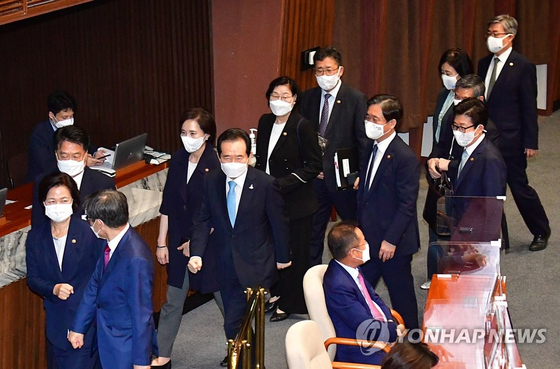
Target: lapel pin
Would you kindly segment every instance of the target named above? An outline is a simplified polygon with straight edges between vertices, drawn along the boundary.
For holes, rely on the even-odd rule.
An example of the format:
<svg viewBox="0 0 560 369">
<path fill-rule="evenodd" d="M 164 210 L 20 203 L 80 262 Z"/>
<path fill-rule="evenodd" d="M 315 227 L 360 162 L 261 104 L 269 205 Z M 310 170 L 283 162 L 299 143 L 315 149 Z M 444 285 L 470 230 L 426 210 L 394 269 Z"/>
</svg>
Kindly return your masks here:
<svg viewBox="0 0 560 369">
<path fill-rule="evenodd" d="M 391 159 L 391 155 L 389 153 L 387 156 L 387 159 Z"/>
<path fill-rule="evenodd" d="M 474 158 L 471 157 L 470 160 L 472 163 L 474 160 Z"/>
<path fill-rule="evenodd" d="M 77 242 L 76 239 L 72 239 L 71 242 L 74 244 Z"/>
<path fill-rule="evenodd" d="M 512 62 L 510 62 L 509 65 L 512 66 L 515 64 Z"/>
<path fill-rule="evenodd" d="M 287 136 L 287 132 L 283 132 L 283 136 Z"/>
<path fill-rule="evenodd" d="M 209 172 L 209 169 L 207 168 L 205 168 L 205 172 Z"/>
<path fill-rule="evenodd" d="M 253 190 L 254 188 L 253 184 L 252 183 L 249 187 L 250 190 Z"/>
<path fill-rule="evenodd" d="M 341 100 L 337 100 L 336 103 L 339 104 L 341 103 Z"/>
</svg>

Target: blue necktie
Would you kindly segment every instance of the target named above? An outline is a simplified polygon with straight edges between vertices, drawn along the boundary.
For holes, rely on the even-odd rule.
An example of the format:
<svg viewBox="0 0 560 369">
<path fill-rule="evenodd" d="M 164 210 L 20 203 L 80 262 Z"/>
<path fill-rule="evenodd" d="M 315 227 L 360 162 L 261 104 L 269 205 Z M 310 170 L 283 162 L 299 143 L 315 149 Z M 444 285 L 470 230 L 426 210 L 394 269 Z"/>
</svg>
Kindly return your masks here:
<svg viewBox="0 0 560 369">
<path fill-rule="evenodd" d="M 364 184 L 366 190 L 369 190 L 371 181 L 372 173 L 374 166 L 375 159 L 378 149 L 377 144 L 374 144 L 372 156 L 368 169 L 366 177 L 366 180 Z"/>
<path fill-rule="evenodd" d="M 227 205 L 228 213 L 231 225 L 234 226 L 236 217 L 236 195 L 235 191 L 236 183 L 233 181 L 228 181 L 229 189 L 227 196 Z"/>
</svg>

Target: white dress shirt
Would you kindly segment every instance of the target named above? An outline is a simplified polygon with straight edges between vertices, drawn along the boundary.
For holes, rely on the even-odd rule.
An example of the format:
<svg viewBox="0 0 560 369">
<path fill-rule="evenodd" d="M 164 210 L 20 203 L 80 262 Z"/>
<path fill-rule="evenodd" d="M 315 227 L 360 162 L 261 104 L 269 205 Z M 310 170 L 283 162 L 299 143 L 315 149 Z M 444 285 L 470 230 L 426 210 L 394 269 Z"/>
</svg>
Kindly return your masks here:
<svg viewBox="0 0 560 369">
<path fill-rule="evenodd" d="M 274 123 L 272 129 L 269 141 L 268 147 L 268 151 L 266 165 L 266 173 L 270 175 L 269 161 L 270 157 L 270 156 L 276 145 L 283 131 L 286 124 L 286 122 L 279 124 Z"/>
<path fill-rule="evenodd" d="M 109 240 L 108 245 L 110 249 L 109 259 L 111 258 L 120 241 L 123 237 L 130 227 L 130 223 L 127 223 L 124 229 L 114 238 L 110 241 Z"/>
<path fill-rule="evenodd" d="M 511 46 L 509 49 L 505 51 L 499 56 L 494 55 L 488 69 L 487 73 L 485 77 L 485 84 L 486 88 L 485 93 L 485 98 L 488 99 L 488 88 L 493 70 L 495 62 L 494 59 L 497 56 L 500 61 L 500 63 L 498 63 L 498 68 L 496 71 L 496 82 L 505 64 L 513 49 Z"/>
<path fill-rule="evenodd" d="M 244 171 L 246 172 L 235 179 L 232 179 L 228 177 L 226 177 L 226 181 L 225 185 L 226 187 L 226 203 L 227 201 L 227 197 L 229 190 L 229 182 L 233 180 L 236 184 L 235 190 L 236 198 L 236 206 L 235 213 L 237 214 L 242 193 L 245 180 L 247 175 L 247 171 Z"/>
<path fill-rule="evenodd" d="M 380 142 L 374 141 L 377 146 L 377 151 L 374 162 L 371 175 L 369 176 L 370 182 L 366 185 L 368 190 L 371 186 L 375 177 L 378 168 L 383 157 L 385 152 L 392 141 L 396 136 L 396 132 L 394 132 L 384 140 Z M 368 161 L 368 168 L 370 167 L 373 154 L 373 150 Z M 366 177 L 367 179 L 367 172 Z"/>
<path fill-rule="evenodd" d="M 321 115 L 324 104 L 325 96 L 327 93 L 331 95 L 328 100 L 329 104 L 328 109 L 329 107 L 328 118 L 327 123 L 330 119 L 330 118 L 336 99 L 338 93 L 342 84 L 342 80 L 339 80 L 339 83 L 329 92 L 324 91 L 326 90 L 322 90 L 319 111 L 319 121 L 321 121 Z"/>
<path fill-rule="evenodd" d="M 60 270 L 62 271 L 63 256 L 64 254 L 65 248 L 65 244 L 67 239 L 67 235 L 65 235 L 65 236 L 57 238 L 53 237 L 53 240 L 56 254 Z"/>
</svg>

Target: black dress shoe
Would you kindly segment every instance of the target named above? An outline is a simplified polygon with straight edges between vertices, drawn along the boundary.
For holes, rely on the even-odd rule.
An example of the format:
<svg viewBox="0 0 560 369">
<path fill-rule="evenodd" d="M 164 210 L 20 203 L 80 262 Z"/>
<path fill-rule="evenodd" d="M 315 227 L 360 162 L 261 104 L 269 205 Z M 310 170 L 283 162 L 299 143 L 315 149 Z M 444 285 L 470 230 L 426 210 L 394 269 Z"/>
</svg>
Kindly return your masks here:
<svg viewBox="0 0 560 369">
<path fill-rule="evenodd" d="M 285 312 L 279 313 L 277 309 L 273 314 L 270 319 L 270 322 L 277 322 L 285 320 L 290 316 L 290 314 Z"/>
<path fill-rule="evenodd" d="M 161 365 L 151 365 L 151 368 L 157 368 L 166 369 L 170 369 L 172 368 L 171 364 L 171 360 L 165 364 Z"/>
<path fill-rule="evenodd" d="M 228 356 L 226 355 L 224 359 L 220 362 L 220 367 L 228 367 Z"/>
<path fill-rule="evenodd" d="M 269 313 L 275 311 L 278 305 L 279 298 L 273 302 L 266 302 L 265 305 L 265 313 Z"/>
<path fill-rule="evenodd" d="M 546 235 L 539 235 L 535 236 L 532 242 L 529 247 L 530 252 L 531 251 L 539 251 L 543 250 L 547 247 L 549 236 L 550 238 L 550 233 Z"/>
</svg>

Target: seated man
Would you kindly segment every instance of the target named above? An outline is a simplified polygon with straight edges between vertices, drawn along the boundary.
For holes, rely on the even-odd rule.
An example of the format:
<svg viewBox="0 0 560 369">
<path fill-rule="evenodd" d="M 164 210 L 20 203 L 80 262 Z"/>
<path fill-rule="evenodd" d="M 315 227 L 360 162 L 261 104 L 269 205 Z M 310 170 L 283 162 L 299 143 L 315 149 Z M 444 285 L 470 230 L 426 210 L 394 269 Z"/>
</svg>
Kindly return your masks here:
<svg viewBox="0 0 560 369">
<path fill-rule="evenodd" d="M 53 152 L 55 157 L 55 168 L 52 172 L 60 171 L 66 173 L 72 177 L 76 183 L 79 191 L 81 205 L 76 213 L 81 217 L 84 213 L 82 205 L 87 196 L 102 189 L 114 189 L 116 188 L 114 179 L 103 174 L 86 166 L 86 161 L 88 156 L 87 151 L 89 144 L 89 138 L 84 129 L 71 125 L 58 129 L 54 134 L 52 146 L 55 148 Z M 33 196 L 32 219 L 32 227 L 36 227 L 49 219 L 45 216 L 45 209 L 39 200 L 38 193 L 38 185 L 43 177 L 50 173 L 44 173 L 38 177 L 35 183 Z"/>
<path fill-rule="evenodd" d="M 41 122 L 36 126 L 31 134 L 28 150 L 28 168 L 27 181 L 35 181 L 39 176 L 51 173 L 56 170 L 56 160 L 53 154 L 55 150 L 53 146 L 53 134 L 57 129 L 74 124 L 74 113 L 76 109 L 76 103 L 72 96 L 64 91 L 57 91 L 48 96 L 47 100 L 48 114 L 48 119 Z M 88 155 L 87 160 L 87 165 L 90 166 L 103 163 L 104 159 L 95 159 L 92 155 Z M 103 151 L 93 154 L 97 157 L 103 156 Z M 91 147 L 89 152 L 94 153 L 95 149 Z"/>
<path fill-rule="evenodd" d="M 394 342 L 397 337 L 397 326 L 393 319 L 390 310 L 376 293 L 371 285 L 364 279 L 359 266 L 369 260 L 369 247 L 362 232 L 354 221 L 343 221 L 334 225 L 328 235 L 328 247 L 333 257 L 324 276 L 323 284 L 327 308 L 335 329 L 337 337 L 389 342 Z M 380 365 L 385 353 L 372 347 L 355 347 L 338 345 L 337 350 L 336 361 L 375 364 Z"/>
</svg>

